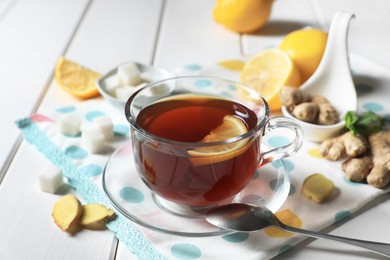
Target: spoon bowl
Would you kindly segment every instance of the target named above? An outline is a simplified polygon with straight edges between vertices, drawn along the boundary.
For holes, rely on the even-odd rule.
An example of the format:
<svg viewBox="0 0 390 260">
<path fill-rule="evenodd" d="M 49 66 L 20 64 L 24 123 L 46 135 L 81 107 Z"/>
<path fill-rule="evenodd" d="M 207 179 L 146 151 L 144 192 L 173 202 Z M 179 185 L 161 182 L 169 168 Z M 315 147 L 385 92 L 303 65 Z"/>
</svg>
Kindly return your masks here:
<svg viewBox="0 0 390 260">
<path fill-rule="evenodd" d="M 319 125 L 301 121 L 292 116 L 286 107 L 282 106 L 282 111 L 285 116 L 295 119 L 299 123 L 303 130 L 307 140 L 317 142 L 321 142 L 338 134 L 344 128 L 345 124 L 344 118 L 347 111 L 356 111 L 357 105 L 357 94 L 351 76 L 348 57 L 347 42 L 347 37 L 349 24 L 354 15 L 350 13 L 341 12 L 337 12 L 332 20 L 329 30 L 327 44 L 321 61 L 315 73 L 299 88 L 307 91 L 312 94 L 316 95 L 320 95 L 327 98 L 337 110 L 340 115 L 340 122 L 332 125 Z"/>
<path fill-rule="evenodd" d="M 355 239 L 331 235 L 297 228 L 283 224 L 268 208 L 256 205 L 252 205 L 241 203 L 234 203 L 213 208 L 206 212 L 205 218 L 208 222 L 216 226 L 224 229 L 242 232 L 249 232 L 258 231 L 271 226 L 274 226 L 288 232 L 296 233 L 310 237 L 328 239 L 349 244 L 367 249 L 386 256 L 390 256 L 390 244 Z"/>
</svg>

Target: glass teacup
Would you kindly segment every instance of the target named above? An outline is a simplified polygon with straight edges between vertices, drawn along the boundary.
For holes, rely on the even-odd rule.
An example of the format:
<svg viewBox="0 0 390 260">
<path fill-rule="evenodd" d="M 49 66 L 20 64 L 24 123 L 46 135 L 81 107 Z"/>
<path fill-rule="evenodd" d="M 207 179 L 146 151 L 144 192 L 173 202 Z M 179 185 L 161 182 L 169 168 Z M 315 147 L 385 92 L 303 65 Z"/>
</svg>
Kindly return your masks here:
<svg viewBox="0 0 390 260">
<path fill-rule="evenodd" d="M 291 155 L 298 151 L 302 143 L 302 129 L 290 119 L 283 117 L 270 117 L 269 107 L 263 97 L 256 91 L 239 83 L 220 78 L 201 76 L 186 76 L 163 80 L 149 85 L 133 94 L 127 102 L 125 109 L 126 117 L 131 126 L 131 136 L 136 166 L 139 175 L 156 197 L 172 203 L 193 208 L 207 208 L 232 201 L 237 194 L 249 183 L 257 169 L 262 165 Z M 293 134 L 293 140 L 289 144 L 265 152 L 260 149 L 263 135 L 277 128 L 288 128 Z"/>
</svg>

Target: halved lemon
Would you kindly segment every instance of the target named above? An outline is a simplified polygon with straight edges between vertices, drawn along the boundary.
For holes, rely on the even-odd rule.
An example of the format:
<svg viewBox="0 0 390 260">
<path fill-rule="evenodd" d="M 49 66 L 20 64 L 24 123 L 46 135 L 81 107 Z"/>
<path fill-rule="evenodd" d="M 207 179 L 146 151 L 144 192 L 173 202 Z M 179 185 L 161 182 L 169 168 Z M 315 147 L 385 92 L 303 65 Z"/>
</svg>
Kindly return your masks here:
<svg viewBox="0 0 390 260">
<path fill-rule="evenodd" d="M 282 105 L 279 97 L 279 93 L 283 86 L 290 86 L 297 87 L 301 84 L 300 73 L 297 67 L 289 56 L 284 52 L 275 48 L 273 49 L 269 49 L 261 52 L 252 57 L 245 65 L 240 75 L 240 82 L 258 91 L 267 101 L 271 110 L 279 110 Z"/>
<path fill-rule="evenodd" d="M 71 94 L 80 98 L 84 99 L 91 98 L 95 96 L 100 95 L 95 85 L 96 80 L 101 77 L 101 74 L 84 67 L 76 63 L 66 59 L 64 57 L 60 57 L 57 62 L 55 68 L 55 79 L 57 83 L 62 89 Z"/>
<path fill-rule="evenodd" d="M 297 66 L 301 74 L 301 79 L 302 83 L 306 81 L 315 71 L 320 63 L 324 52 L 326 47 L 328 34 L 324 31 L 317 29 L 301 29 L 288 34 L 282 41 L 278 49 L 280 49 L 288 54 Z"/>
<path fill-rule="evenodd" d="M 202 165 L 206 164 L 219 162 L 227 160 L 239 155 L 245 151 L 249 146 L 245 144 L 247 144 L 247 140 L 241 140 L 229 144 L 225 144 L 216 146 L 206 146 L 197 148 L 193 150 L 188 151 L 189 155 L 191 156 L 190 159 L 194 165 Z M 238 118 L 232 115 L 226 115 L 223 119 L 222 123 L 201 140 L 201 143 L 216 142 L 226 140 L 244 134 L 248 131 L 246 125 Z"/>
</svg>

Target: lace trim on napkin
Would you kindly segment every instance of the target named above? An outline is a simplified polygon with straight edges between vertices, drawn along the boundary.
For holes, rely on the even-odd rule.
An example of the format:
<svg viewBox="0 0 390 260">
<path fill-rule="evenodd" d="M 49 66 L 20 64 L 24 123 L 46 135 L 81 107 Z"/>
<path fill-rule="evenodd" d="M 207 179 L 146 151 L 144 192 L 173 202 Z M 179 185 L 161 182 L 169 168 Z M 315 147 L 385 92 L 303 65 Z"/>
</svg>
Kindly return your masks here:
<svg viewBox="0 0 390 260">
<path fill-rule="evenodd" d="M 80 173 L 80 172 L 71 161 L 45 134 L 29 117 L 18 121 L 16 123 L 19 129 L 22 130 L 25 139 L 31 144 L 35 146 L 37 150 L 46 156 L 53 164 L 62 169 L 64 175 L 68 180 L 69 182 L 88 203 L 99 203 L 111 208 L 110 203 L 103 193 L 99 189 L 96 185 L 89 180 L 86 176 Z M 129 221 L 119 214 L 117 213 L 116 219 L 107 223 L 107 227 L 113 232 L 117 238 L 121 241 L 140 259 L 167 259 L 159 253 Z"/>
</svg>

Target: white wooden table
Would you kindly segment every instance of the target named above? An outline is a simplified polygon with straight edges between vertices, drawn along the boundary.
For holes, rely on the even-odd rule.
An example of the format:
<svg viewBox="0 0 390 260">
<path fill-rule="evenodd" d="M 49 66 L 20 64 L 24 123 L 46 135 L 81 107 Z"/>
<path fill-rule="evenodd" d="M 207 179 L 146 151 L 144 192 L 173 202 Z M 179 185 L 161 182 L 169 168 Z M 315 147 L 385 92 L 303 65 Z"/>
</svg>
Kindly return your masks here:
<svg viewBox="0 0 390 260">
<path fill-rule="evenodd" d="M 57 197 L 41 192 L 37 184 L 37 175 L 48 162 L 21 138 L 20 132 L 14 124 L 15 120 L 40 110 L 46 110 L 80 101 L 63 92 L 53 81 L 53 71 L 56 60 L 61 55 L 103 73 L 123 62 L 133 60 L 171 70 L 186 63 L 209 64 L 219 60 L 249 55 L 272 45 L 276 45 L 285 34 L 308 25 L 327 30 L 333 14 L 338 10 L 356 13 L 356 18 L 350 25 L 349 50 L 385 67 L 390 71 L 390 2 L 386 0 L 367 1 L 363 0 L 278 0 L 274 3 L 271 17 L 267 25 L 254 35 L 241 35 L 227 31 L 214 22 L 211 15 L 214 4 L 212 0 L 38 0 L 1 0 L 0 5 L 0 111 L 1 115 L 0 152 L 0 259 L 134 259 L 127 249 L 108 231 L 99 232 L 85 231 L 73 237 L 65 235 L 54 226 L 49 212 Z M 350 218 L 326 230 L 333 234 L 347 235 L 352 237 L 390 242 L 390 194 L 378 199 Z M 377 258 L 375 254 L 368 253 L 348 255 L 354 248 L 333 242 L 309 240 L 279 258 L 312 259 L 340 259 Z"/>
</svg>

